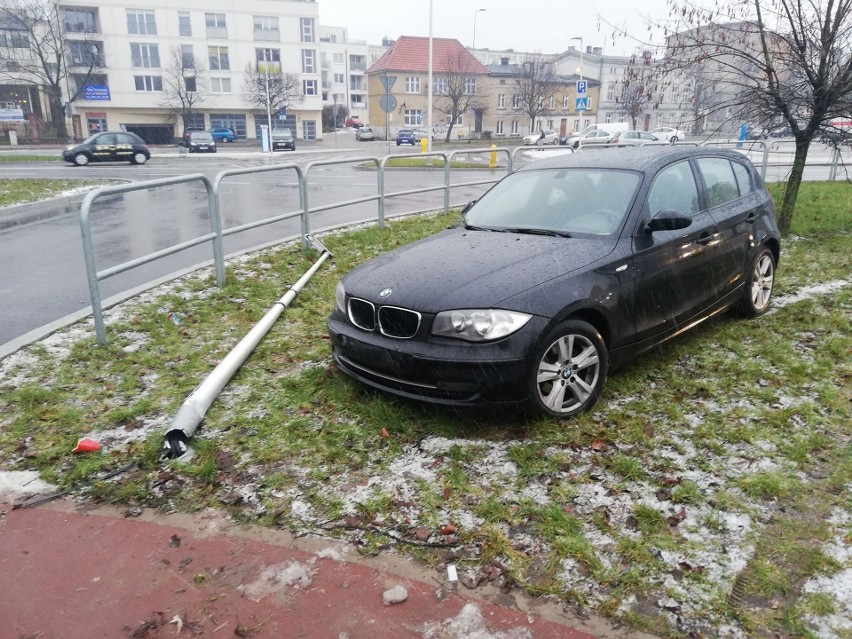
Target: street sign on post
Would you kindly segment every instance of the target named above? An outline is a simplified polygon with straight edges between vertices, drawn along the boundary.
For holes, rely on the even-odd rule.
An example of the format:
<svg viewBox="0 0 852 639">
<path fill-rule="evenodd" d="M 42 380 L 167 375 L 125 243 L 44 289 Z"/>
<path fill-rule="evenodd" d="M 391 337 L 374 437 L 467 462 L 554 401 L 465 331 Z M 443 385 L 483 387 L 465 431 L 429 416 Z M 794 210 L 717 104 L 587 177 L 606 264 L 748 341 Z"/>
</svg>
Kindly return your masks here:
<svg viewBox="0 0 852 639">
<path fill-rule="evenodd" d="M 576 82 L 576 93 L 578 97 L 586 96 L 587 91 L 587 81 L 581 80 Z"/>
<path fill-rule="evenodd" d="M 582 111 L 588 110 L 588 97 L 577 97 L 575 103 L 575 110 L 579 112 Z"/>
</svg>

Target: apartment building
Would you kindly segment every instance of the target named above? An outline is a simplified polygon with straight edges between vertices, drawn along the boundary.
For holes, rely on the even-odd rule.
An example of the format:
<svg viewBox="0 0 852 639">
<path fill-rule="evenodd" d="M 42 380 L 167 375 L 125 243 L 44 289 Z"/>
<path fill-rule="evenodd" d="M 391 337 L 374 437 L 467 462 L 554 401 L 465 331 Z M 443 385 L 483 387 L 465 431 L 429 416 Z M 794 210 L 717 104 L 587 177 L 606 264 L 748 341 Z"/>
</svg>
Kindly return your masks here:
<svg viewBox="0 0 852 639">
<path fill-rule="evenodd" d="M 364 122 L 368 121 L 368 80 L 366 71 L 370 63 L 370 46 L 364 41 L 353 41 L 348 38 L 348 29 L 341 27 L 328 27 L 320 26 L 320 60 L 323 106 L 337 108 L 350 115 L 359 117 Z"/>
<path fill-rule="evenodd" d="M 81 5 L 70 0 L 59 0 L 58 7 L 68 52 L 69 92 L 81 91 L 73 106 L 72 125 L 75 138 L 97 131 L 123 129 L 137 133 L 149 142 L 169 142 L 182 133 L 184 124 L 166 106 L 164 92 L 167 77 L 184 74 L 188 89 L 198 98 L 187 123 L 188 128 L 230 127 L 242 138 L 256 138 L 260 125 L 267 123 L 267 111 L 251 105 L 246 98 L 247 69 L 269 69 L 291 75 L 297 79 L 300 96 L 287 108 L 273 112 L 274 125 L 288 126 L 299 139 L 317 139 L 322 137 L 321 116 L 322 104 L 317 3 L 305 0 L 250 0 L 242 4 L 223 0 L 184 0 L 177 5 L 160 0 L 99 0 Z M 86 74 L 91 65 L 95 72 Z"/>
</svg>

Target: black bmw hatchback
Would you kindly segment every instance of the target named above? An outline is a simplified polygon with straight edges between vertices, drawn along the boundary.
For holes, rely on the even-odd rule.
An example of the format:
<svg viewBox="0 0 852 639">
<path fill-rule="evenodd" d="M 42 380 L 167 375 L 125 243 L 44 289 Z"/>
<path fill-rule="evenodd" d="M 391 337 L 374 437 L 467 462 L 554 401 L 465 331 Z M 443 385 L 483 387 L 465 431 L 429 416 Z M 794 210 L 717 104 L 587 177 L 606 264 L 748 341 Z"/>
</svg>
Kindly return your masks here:
<svg viewBox="0 0 852 639">
<path fill-rule="evenodd" d="M 73 163 L 79 166 L 85 166 L 92 162 L 120 162 L 124 161 L 139 165 L 144 164 L 150 159 L 150 152 L 142 139 L 136 134 L 122 131 L 108 132 L 94 134 L 80 144 L 67 146 L 62 153 L 63 160 Z"/>
<path fill-rule="evenodd" d="M 400 396 L 448 405 L 479 406 L 527 402 L 544 414 L 563 418 L 591 408 L 598 398 L 610 368 L 724 310 L 734 308 L 744 316 L 757 316 L 769 309 L 780 248 L 773 203 L 752 164 L 738 152 L 695 147 L 642 147 L 592 150 L 533 163 L 505 177 L 465 210 L 463 224 L 366 262 L 346 275 L 337 286 L 336 307 L 328 321 L 334 360 L 340 370 L 363 383 Z"/>
</svg>

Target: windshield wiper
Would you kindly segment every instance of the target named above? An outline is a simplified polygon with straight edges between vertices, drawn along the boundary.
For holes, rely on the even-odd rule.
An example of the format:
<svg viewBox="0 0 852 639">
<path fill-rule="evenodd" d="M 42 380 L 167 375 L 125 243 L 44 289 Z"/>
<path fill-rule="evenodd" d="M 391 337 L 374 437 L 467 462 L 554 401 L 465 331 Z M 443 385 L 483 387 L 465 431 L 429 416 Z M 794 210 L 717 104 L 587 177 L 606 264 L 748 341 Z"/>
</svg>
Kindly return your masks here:
<svg viewBox="0 0 852 639">
<path fill-rule="evenodd" d="M 502 232 L 506 229 L 500 229 L 489 227 L 483 227 L 469 224 L 465 223 L 463 227 L 467 230 L 481 231 L 496 232 Z"/>
<path fill-rule="evenodd" d="M 511 233 L 518 233 L 540 235 L 559 237 L 569 238 L 573 237 L 568 232 L 549 229 L 532 228 L 512 227 L 502 229 L 503 231 Z"/>
</svg>

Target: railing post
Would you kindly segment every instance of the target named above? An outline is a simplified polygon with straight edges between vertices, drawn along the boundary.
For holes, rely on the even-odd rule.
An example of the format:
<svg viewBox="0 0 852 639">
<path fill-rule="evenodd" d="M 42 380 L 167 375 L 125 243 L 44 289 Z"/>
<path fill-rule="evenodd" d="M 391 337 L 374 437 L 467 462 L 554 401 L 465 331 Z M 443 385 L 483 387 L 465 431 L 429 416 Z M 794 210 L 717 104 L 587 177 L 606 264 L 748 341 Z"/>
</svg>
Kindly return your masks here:
<svg viewBox="0 0 852 639">
<path fill-rule="evenodd" d="M 766 178 L 769 156 L 769 146 L 764 139 L 760 141 L 763 146 L 763 159 L 761 171 L 761 178 L 764 182 Z"/>
<path fill-rule="evenodd" d="M 445 162 L 444 167 L 444 212 L 445 214 L 449 212 L 450 186 L 450 167 L 453 155 L 457 152 L 453 151 L 448 154 L 443 154 Z"/>
<path fill-rule="evenodd" d="M 97 191 L 90 191 L 85 197 L 81 207 L 80 223 L 85 262 L 97 342 L 100 346 L 106 343 L 98 279 L 94 256 L 94 252 L 89 219 L 91 205 L 97 195 Z"/>
<path fill-rule="evenodd" d="M 218 193 L 209 179 L 204 176 L 203 181 L 204 185 L 207 190 L 208 200 L 208 208 L 210 220 L 211 230 L 215 237 L 212 242 L 214 266 L 217 286 L 221 289 L 225 284 L 225 273 L 222 229 Z"/>
<path fill-rule="evenodd" d="M 378 172 L 377 176 L 378 200 L 378 225 L 380 229 L 384 229 L 385 209 L 385 163 L 388 156 L 379 161 L 377 168 Z"/>
<path fill-rule="evenodd" d="M 302 248 L 306 249 L 309 245 L 307 237 L 310 233 L 309 219 L 307 178 L 301 167 L 297 165 L 294 167 L 296 171 L 299 187 L 299 194 L 300 206 L 302 211 L 301 218 L 301 238 Z"/>
</svg>

